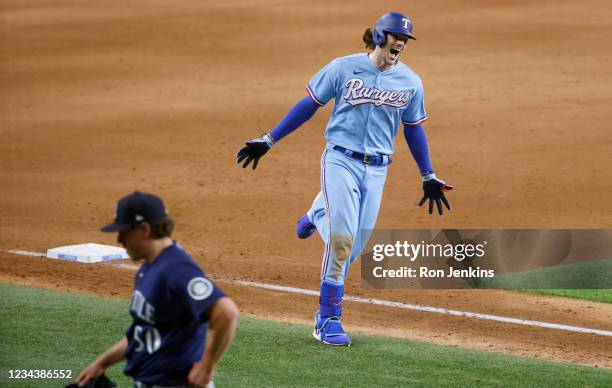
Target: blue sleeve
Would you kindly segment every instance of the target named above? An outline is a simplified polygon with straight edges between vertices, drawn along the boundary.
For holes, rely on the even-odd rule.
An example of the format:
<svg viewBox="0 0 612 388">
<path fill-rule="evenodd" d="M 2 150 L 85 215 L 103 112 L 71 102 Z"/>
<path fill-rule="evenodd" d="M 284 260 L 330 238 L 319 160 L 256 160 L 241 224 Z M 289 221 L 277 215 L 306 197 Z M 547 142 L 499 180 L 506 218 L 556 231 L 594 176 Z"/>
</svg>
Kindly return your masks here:
<svg viewBox="0 0 612 388">
<path fill-rule="evenodd" d="M 323 106 L 336 96 L 337 84 L 338 77 L 337 74 L 337 62 L 334 60 L 321 69 L 308 83 L 306 87 L 310 96 L 319 106 Z"/>
<path fill-rule="evenodd" d="M 173 273 L 170 282 L 170 288 L 173 295 L 176 299 L 176 303 L 181 305 L 189 312 L 191 316 L 196 317 L 203 323 L 208 320 L 208 311 L 216 301 L 225 295 L 203 272 L 195 263 L 180 263 L 172 269 Z"/>
<path fill-rule="evenodd" d="M 404 134 L 406 141 L 422 175 L 433 171 L 430 159 L 426 134 L 424 129 L 421 124 L 412 125 L 404 124 Z"/>
<path fill-rule="evenodd" d="M 409 104 L 402 114 L 402 123 L 409 125 L 417 125 L 427 120 L 427 115 L 425 110 L 424 99 L 424 94 L 423 87 L 421 82 L 419 82 L 412 95 Z"/>
<path fill-rule="evenodd" d="M 270 132 L 270 136 L 276 141 L 278 141 L 292 132 L 312 117 L 320 106 L 310 97 L 306 96 L 295 105 L 274 129 Z"/>
</svg>

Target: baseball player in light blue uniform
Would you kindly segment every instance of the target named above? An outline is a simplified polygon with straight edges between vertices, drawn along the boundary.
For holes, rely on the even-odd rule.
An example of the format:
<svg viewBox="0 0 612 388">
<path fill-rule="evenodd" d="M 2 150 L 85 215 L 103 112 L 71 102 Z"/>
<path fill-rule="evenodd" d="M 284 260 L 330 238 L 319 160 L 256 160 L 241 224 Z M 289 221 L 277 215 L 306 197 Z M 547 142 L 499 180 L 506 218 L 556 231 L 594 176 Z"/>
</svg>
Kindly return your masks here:
<svg viewBox="0 0 612 388">
<path fill-rule="evenodd" d="M 424 102 L 423 86 L 420 77 L 398 59 L 409 39 L 414 39 L 412 21 L 402 13 L 392 12 L 384 15 L 379 19 L 374 30 L 367 29 L 362 37 L 369 51 L 335 59 L 320 70 L 307 84 L 308 95 L 294 106 L 283 120 L 270 132 L 250 141 L 238 153 L 236 161 L 246 167 L 252 162 L 254 170 L 260 158 L 278 141 L 312 117 L 318 108 L 333 100 L 334 108 L 326 129 L 326 147 L 321 159 L 321 189 L 307 213 L 298 221 L 297 236 L 306 239 L 317 230 L 325 243 L 321 274 L 320 306 L 315 317 L 313 336 L 324 344 L 350 346 L 351 340 L 346 334 L 341 324 L 342 302 L 345 281 L 351 264 L 358 258 L 369 237 L 368 231 L 374 228 L 380 205 L 388 167 L 394 148 L 394 140 L 401 122 L 404 126 L 404 135 L 422 176 L 424 194 L 418 206 L 429 200 L 430 215 L 435 203 L 439 214 L 443 213 L 442 203 L 450 210 L 450 204 L 444 193 L 453 188 L 435 176 L 430 160 L 426 136 L 422 124 L 427 118 Z"/>
</svg>

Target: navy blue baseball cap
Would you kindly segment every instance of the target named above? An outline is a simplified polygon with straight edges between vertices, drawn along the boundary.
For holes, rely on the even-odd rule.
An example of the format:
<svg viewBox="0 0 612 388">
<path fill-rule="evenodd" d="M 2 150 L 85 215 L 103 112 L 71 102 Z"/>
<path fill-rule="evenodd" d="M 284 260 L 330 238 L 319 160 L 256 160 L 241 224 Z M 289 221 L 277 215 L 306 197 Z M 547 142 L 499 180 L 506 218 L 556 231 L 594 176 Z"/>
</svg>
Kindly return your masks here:
<svg viewBox="0 0 612 388">
<path fill-rule="evenodd" d="M 120 199 L 117 204 L 115 219 L 112 223 L 101 228 L 101 232 L 117 232 L 129 230 L 145 222 L 150 223 L 164 220 L 168 218 L 168 213 L 161 199 L 152 194 L 135 191 L 135 192 Z"/>
</svg>

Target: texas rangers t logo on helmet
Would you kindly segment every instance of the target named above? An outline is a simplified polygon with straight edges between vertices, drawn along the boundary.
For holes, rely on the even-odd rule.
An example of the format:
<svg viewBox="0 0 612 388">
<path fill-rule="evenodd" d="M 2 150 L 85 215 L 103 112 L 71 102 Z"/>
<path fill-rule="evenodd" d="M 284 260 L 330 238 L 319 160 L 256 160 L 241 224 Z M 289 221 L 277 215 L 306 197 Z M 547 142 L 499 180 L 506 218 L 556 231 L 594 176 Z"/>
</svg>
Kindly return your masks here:
<svg viewBox="0 0 612 388">
<path fill-rule="evenodd" d="M 408 29 L 410 27 L 408 27 L 411 22 L 408 18 L 402 18 L 402 22 L 403 26 L 404 29 Z"/>
</svg>

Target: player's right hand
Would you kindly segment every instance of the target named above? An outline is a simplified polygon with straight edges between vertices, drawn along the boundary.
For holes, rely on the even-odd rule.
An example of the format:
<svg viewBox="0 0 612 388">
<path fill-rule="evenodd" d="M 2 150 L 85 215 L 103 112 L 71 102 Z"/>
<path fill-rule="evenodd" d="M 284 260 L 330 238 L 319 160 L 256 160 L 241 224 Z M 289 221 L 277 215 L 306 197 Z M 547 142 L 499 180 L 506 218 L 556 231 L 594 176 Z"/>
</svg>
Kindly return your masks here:
<svg viewBox="0 0 612 388">
<path fill-rule="evenodd" d="M 246 168 L 253 160 L 253 169 L 256 169 L 259 159 L 271 148 L 274 143 L 274 140 L 269 134 L 265 133 L 260 137 L 246 142 L 246 146 L 241 149 L 237 154 L 237 163 L 241 163 L 244 159 L 243 168 Z"/>
<path fill-rule="evenodd" d="M 445 195 L 445 192 L 452 190 L 454 187 L 437 178 L 434 173 L 423 180 L 423 188 L 424 194 L 418 205 L 421 206 L 429 199 L 429 214 L 433 214 L 433 205 L 435 201 L 439 215 L 443 214 L 442 202 L 446 206 L 448 210 L 451 210 L 451 205 Z"/>
<path fill-rule="evenodd" d="M 89 381 L 97 378 L 104 374 L 105 368 L 100 365 L 96 362 L 94 362 L 81 372 L 76 381 L 79 387 L 85 386 Z"/>
</svg>

